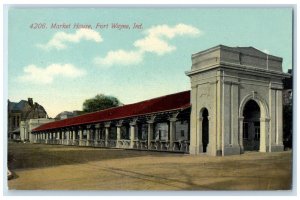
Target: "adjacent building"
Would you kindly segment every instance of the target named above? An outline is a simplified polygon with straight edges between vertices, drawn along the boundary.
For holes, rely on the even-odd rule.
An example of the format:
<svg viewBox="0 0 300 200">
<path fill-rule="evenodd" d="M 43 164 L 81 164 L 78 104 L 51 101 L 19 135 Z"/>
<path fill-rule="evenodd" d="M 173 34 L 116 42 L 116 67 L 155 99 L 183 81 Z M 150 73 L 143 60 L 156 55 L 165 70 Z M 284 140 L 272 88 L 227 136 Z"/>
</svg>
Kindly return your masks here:
<svg viewBox="0 0 300 200">
<path fill-rule="evenodd" d="M 26 121 L 26 120 L 42 118 L 47 118 L 47 114 L 43 106 L 42 106 L 36 102 L 34 103 L 32 98 L 28 98 L 28 100 L 22 100 L 17 103 L 18 102 L 10 102 L 8 99 L 8 137 L 9 139 L 13 139 L 20 140 L 18 139 L 24 140 L 29 139 L 26 135 L 22 134 L 20 134 L 20 125 L 21 121 Z"/>
<path fill-rule="evenodd" d="M 282 72 L 282 58 L 266 54 L 252 47 L 229 47 L 220 45 L 192 55 L 192 69 L 185 74 L 190 77 L 191 85 L 191 90 L 152 99 L 132 104 L 117 107 L 49 123 L 40 126 L 33 130 L 35 142 L 40 143 L 103 147 L 140 149 L 162 151 L 173 151 L 184 152 L 197 155 L 204 154 L 215 156 L 222 156 L 240 154 L 248 150 L 264 152 L 283 151 L 283 132 L 282 115 L 283 101 L 282 96 L 283 84 L 282 80 L 290 76 Z"/>
</svg>

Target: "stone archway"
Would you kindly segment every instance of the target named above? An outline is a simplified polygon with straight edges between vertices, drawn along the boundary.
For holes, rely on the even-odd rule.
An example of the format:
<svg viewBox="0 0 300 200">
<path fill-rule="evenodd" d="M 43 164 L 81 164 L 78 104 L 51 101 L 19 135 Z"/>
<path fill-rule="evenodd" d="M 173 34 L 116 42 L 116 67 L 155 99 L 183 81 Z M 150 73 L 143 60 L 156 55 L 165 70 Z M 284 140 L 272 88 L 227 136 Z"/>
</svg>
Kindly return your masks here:
<svg viewBox="0 0 300 200">
<path fill-rule="evenodd" d="M 255 117 L 254 115 L 254 121 L 259 122 L 257 123 L 256 124 L 256 128 L 260 127 L 256 131 L 260 132 L 256 134 L 256 138 L 258 142 L 257 146 L 259 146 L 260 147 L 256 149 L 260 152 L 267 152 L 268 150 L 268 144 L 269 124 L 269 111 L 268 106 L 266 102 L 263 98 L 259 97 L 256 92 L 251 92 L 253 93 L 249 94 L 242 99 L 239 109 L 239 136 L 240 140 L 239 142 L 241 149 L 241 153 L 248 149 L 246 148 L 245 150 L 244 145 L 244 136 L 246 133 L 244 134 L 244 124 L 245 120 L 244 113 L 245 109 L 247 110 L 248 103 L 252 104 L 253 105 L 249 107 L 255 106 L 259 106 L 255 108 L 257 112 L 259 109 L 259 115 Z M 255 133 L 255 123 L 254 125 L 254 131 Z M 249 120 L 249 116 L 247 116 L 248 118 Z"/>
<path fill-rule="evenodd" d="M 254 100 L 250 99 L 245 105 L 243 112 L 244 121 L 243 124 L 243 144 L 244 150 L 250 151 L 255 150 L 253 151 L 258 151 L 260 146 L 260 110 L 259 106 Z"/>
</svg>

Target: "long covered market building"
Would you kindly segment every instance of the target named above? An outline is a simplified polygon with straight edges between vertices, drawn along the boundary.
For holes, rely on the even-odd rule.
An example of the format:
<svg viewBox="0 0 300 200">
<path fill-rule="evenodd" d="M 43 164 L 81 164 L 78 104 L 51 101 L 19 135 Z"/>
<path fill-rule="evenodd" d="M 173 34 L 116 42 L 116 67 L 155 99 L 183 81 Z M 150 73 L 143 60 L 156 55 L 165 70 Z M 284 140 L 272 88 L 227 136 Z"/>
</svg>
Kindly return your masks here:
<svg viewBox="0 0 300 200">
<path fill-rule="evenodd" d="M 200 154 L 205 154 L 213 156 L 220 156 L 241 154 L 245 151 L 252 151 L 266 152 L 283 151 L 282 96 L 283 85 L 282 80 L 290 75 L 282 72 L 282 58 L 270 55 L 251 47 L 229 47 L 220 45 L 192 55 L 192 69 L 185 74 L 190 77 L 191 90 L 164 96 L 144 101 L 86 114 L 71 118 L 47 123 L 35 128 L 32 132 L 35 143 L 55 144 L 81 146 L 149 150 L 183 152 L 195 155 Z"/>
</svg>

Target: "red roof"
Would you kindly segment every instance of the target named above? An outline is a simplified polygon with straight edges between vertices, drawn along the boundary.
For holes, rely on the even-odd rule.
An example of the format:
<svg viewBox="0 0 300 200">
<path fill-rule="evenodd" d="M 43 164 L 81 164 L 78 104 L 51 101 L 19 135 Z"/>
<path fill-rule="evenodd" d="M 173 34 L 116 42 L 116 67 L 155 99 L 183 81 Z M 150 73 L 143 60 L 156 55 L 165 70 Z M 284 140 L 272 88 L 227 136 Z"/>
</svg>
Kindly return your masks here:
<svg viewBox="0 0 300 200">
<path fill-rule="evenodd" d="M 77 125 L 102 122 L 114 120 L 131 117 L 161 112 L 176 110 L 184 109 L 190 107 L 190 91 L 185 91 L 183 92 L 177 93 L 164 96 L 136 103 L 126 105 L 95 112 L 82 115 L 75 117 L 57 121 L 52 122 L 44 124 L 32 130 L 34 131 L 39 131 L 52 129 L 65 127 Z"/>
</svg>

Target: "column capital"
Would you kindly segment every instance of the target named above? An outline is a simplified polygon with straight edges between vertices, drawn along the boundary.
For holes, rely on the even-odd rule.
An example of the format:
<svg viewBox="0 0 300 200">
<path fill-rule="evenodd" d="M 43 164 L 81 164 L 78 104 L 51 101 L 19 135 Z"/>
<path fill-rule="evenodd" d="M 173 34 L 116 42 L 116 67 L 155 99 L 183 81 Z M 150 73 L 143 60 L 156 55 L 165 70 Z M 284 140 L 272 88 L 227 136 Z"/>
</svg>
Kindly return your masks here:
<svg viewBox="0 0 300 200">
<path fill-rule="evenodd" d="M 101 126 L 101 124 L 99 123 L 95 125 L 95 128 L 99 129 Z"/>
<path fill-rule="evenodd" d="M 135 122 L 130 122 L 129 125 L 132 126 L 136 126 L 138 124 Z"/>
<path fill-rule="evenodd" d="M 138 117 L 134 117 L 136 118 L 132 118 L 129 124 L 132 126 L 135 126 L 136 125 L 138 121 Z"/>
<path fill-rule="evenodd" d="M 94 128 L 94 125 L 90 124 L 86 126 L 88 128 L 86 129 L 90 129 Z"/>
<path fill-rule="evenodd" d="M 168 118 L 177 118 L 177 116 L 178 116 L 180 112 L 178 111 L 176 112 L 175 112 L 169 115 L 171 116 Z"/>
<path fill-rule="evenodd" d="M 153 124 L 155 122 L 156 116 L 154 115 L 150 115 L 152 116 L 147 117 L 147 123 L 149 124 Z"/>
<path fill-rule="evenodd" d="M 176 117 L 172 117 L 168 119 L 170 120 L 168 121 L 172 122 L 176 122 L 178 119 Z"/>
<path fill-rule="evenodd" d="M 111 122 L 109 121 L 110 122 L 105 122 L 104 124 L 105 128 L 109 128 L 111 126 Z"/>
<path fill-rule="evenodd" d="M 116 124 L 117 127 L 121 127 L 123 125 L 123 121 L 125 120 L 119 120 Z"/>
</svg>

